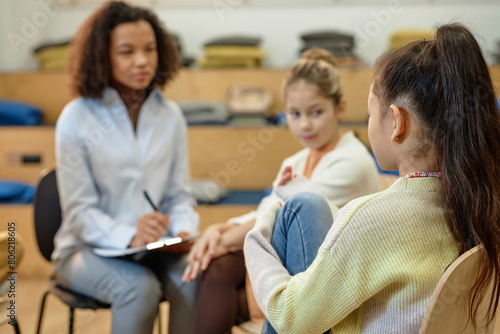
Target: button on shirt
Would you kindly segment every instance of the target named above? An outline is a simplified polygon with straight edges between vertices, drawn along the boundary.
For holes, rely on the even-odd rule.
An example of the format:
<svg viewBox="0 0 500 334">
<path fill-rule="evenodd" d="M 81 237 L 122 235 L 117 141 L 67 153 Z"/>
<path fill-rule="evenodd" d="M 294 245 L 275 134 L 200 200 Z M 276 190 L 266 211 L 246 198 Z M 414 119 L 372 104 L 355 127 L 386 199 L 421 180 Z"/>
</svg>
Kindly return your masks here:
<svg viewBox="0 0 500 334">
<path fill-rule="evenodd" d="M 66 106 L 56 124 L 57 179 L 63 218 L 62 224 L 55 238 L 55 250 L 51 257 L 56 260 L 75 247 L 85 245 L 102 248 L 125 249 L 135 235 L 138 219 L 153 210 L 143 194 L 145 189 L 163 213 L 170 213 L 170 226 L 166 234 L 176 236 L 181 230 L 194 234 L 198 231 L 198 216 L 193 209 L 195 203 L 189 189 L 189 173 L 186 140 L 186 124 L 178 105 L 164 99 L 158 89 L 152 91 L 142 105 L 135 133 L 126 108 L 117 91 L 112 88 L 106 88 L 101 99 L 81 98 L 75 99 Z"/>
</svg>

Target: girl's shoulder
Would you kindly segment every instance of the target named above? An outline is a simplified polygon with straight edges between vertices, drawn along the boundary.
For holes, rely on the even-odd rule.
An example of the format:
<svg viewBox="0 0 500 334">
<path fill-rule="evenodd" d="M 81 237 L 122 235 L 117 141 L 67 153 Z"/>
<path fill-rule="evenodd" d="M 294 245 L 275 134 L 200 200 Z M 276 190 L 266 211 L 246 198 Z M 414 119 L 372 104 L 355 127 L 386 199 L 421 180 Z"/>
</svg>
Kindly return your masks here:
<svg viewBox="0 0 500 334">
<path fill-rule="evenodd" d="M 408 179 L 400 176 L 389 188 L 379 192 L 354 199 L 349 202 L 336 213 L 332 228 L 334 232 L 329 239 L 330 247 L 345 230 L 355 231 L 360 229 L 374 231 L 383 231 L 398 234 L 397 230 L 405 229 L 409 226 L 424 225 L 428 222 L 442 221 L 444 213 L 440 198 L 440 180 L 428 178 L 424 179 Z"/>
<path fill-rule="evenodd" d="M 353 132 L 345 133 L 335 148 L 324 156 L 323 160 L 326 167 L 333 165 L 337 165 L 342 164 L 343 168 L 352 169 L 351 172 L 363 170 L 363 171 L 368 170 L 376 174 L 377 171 L 374 159 L 365 145 L 355 136 Z"/>
</svg>

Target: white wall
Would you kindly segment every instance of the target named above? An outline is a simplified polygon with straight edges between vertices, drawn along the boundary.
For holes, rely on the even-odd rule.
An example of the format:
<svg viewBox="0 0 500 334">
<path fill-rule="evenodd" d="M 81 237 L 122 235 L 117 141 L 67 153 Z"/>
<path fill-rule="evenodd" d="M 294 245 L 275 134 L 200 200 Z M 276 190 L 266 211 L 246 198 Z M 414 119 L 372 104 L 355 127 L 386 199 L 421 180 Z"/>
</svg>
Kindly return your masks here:
<svg viewBox="0 0 500 334">
<path fill-rule="evenodd" d="M 482 45 L 489 61 L 491 51 L 500 52 L 500 1 L 486 2 L 460 2 L 455 5 L 431 3 L 423 3 L 416 0 L 389 0 L 370 5 L 364 4 L 298 5 L 291 6 L 267 5 L 232 5 L 242 1 L 224 0 L 226 6 L 216 8 L 213 4 L 222 3 L 214 1 L 211 5 L 170 7 L 165 5 L 154 5 L 150 6 L 157 12 L 168 28 L 181 36 L 185 53 L 195 57 L 201 57 L 204 42 L 220 35 L 241 34 L 261 36 L 263 40 L 262 46 L 267 53 L 266 65 L 276 67 L 287 67 L 297 58 L 300 47 L 299 35 L 304 32 L 321 29 L 335 29 L 354 34 L 358 44 L 357 54 L 370 65 L 387 47 L 390 34 L 396 29 L 405 28 L 422 28 L 429 29 L 436 25 L 456 20 L 464 23 L 482 38 Z M 36 62 L 32 55 L 33 48 L 45 41 L 58 41 L 70 38 L 76 29 L 95 7 L 91 5 L 72 5 L 69 0 L 0 0 L 0 70 L 23 70 L 36 68 Z"/>
</svg>

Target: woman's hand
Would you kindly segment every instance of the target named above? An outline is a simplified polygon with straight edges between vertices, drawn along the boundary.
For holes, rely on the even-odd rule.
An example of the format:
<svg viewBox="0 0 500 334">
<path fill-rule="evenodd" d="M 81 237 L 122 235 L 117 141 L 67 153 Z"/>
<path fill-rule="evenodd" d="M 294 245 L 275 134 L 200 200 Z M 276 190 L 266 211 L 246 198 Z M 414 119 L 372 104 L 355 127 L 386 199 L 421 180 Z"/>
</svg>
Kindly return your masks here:
<svg viewBox="0 0 500 334">
<path fill-rule="evenodd" d="M 222 233 L 217 226 L 211 226 L 206 230 L 198 241 L 194 243 L 188 256 L 188 264 L 183 275 L 182 280 L 184 282 L 189 282 L 196 278 L 200 270 L 206 270 L 211 260 L 226 254 L 229 253 L 229 249 L 222 244 Z"/>
<path fill-rule="evenodd" d="M 137 230 L 136 234 L 132 239 L 128 247 L 136 247 L 143 246 L 149 243 L 158 241 L 161 236 L 165 234 L 166 230 L 169 225 L 169 215 L 164 215 L 156 211 L 154 211 L 139 218 L 137 225 Z"/>
<path fill-rule="evenodd" d="M 291 181 L 293 177 L 292 170 L 291 166 L 287 166 L 283 171 L 281 179 L 278 183 L 277 186 L 282 186 Z"/>
</svg>

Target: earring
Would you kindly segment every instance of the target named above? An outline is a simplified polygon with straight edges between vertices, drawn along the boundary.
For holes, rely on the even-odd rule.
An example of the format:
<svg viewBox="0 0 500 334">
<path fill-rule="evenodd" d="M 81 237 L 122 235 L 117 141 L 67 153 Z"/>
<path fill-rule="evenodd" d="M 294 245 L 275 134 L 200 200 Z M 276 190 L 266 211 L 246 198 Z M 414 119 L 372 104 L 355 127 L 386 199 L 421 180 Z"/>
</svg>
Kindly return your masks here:
<svg viewBox="0 0 500 334">
<path fill-rule="evenodd" d="M 400 140 L 399 139 L 398 135 L 396 138 L 396 141 Z"/>
</svg>

